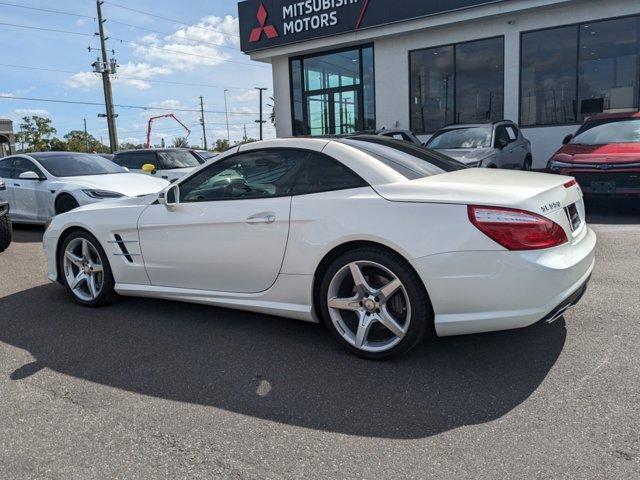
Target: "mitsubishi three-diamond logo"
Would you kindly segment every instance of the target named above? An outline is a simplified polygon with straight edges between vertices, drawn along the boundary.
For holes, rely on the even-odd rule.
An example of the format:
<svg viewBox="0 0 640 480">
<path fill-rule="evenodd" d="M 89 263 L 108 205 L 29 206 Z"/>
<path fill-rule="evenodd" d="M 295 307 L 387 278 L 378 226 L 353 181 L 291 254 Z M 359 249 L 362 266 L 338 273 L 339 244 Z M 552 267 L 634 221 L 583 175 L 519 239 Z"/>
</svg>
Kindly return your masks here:
<svg viewBox="0 0 640 480">
<path fill-rule="evenodd" d="M 260 26 L 253 29 L 251 33 L 249 41 L 252 43 L 258 42 L 262 37 L 263 32 L 268 39 L 278 38 L 279 34 L 275 26 L 271 25 L 267 25 L 268 12 L 262 3 L 261 3 L 257 13 L 258 22 Z"/>
</svg>

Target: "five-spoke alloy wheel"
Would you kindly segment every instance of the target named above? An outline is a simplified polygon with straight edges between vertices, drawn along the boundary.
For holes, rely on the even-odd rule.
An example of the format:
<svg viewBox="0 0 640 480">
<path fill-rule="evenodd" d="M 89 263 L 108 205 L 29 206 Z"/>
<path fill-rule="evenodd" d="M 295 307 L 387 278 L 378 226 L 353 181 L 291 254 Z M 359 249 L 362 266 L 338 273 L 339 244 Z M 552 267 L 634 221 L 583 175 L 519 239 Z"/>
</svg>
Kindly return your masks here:
<svg viewBox="0 0 640 480">
<path fill-rule="evenodd" d="M 97 306 L 108 302 L 113 294 L 113 278 L 104 251 L 97 240 L 87 232 L 79 231 L 70 235 L 65 241 L 61 250 L 60 266 L 65 285 L 75 300 L 84 305 L 91 306 Z"/>
<path fill-rule="evenodd" d="M 365 248 L 341 256 L 328 270 L 321 288 L 322 312 L 326 324 L 338 339 L 353 352 L 370 359 L 386 359 L 406 352 L 420 341 L 432 319 L 430 303 L 419 278 L 405 261 L 392 253 L 379 248 Z"/>
</svg>

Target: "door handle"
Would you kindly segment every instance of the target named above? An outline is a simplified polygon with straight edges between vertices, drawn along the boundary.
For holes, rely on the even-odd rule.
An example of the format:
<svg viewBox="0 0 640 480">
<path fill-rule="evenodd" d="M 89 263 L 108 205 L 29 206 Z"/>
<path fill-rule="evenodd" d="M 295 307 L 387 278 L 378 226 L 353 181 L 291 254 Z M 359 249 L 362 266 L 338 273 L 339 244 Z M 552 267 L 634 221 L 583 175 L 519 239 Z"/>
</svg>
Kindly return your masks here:
<svg viewBox="0 0 640 480">
<path fill-rule="evenodd" d="M 17 187 L 20 187 L 21 185 L 17 183 L 12 184 Z"/>
<path fill-rule="evenodd" d="M 264 213 L 259 213 L 251 216 L 246 219 L 246 223 L 250 225 L 265 224 L 272 224 L 276 221 L 276 217 L 275 213 L 271 212 L 262 212 Z"/>
</svg>

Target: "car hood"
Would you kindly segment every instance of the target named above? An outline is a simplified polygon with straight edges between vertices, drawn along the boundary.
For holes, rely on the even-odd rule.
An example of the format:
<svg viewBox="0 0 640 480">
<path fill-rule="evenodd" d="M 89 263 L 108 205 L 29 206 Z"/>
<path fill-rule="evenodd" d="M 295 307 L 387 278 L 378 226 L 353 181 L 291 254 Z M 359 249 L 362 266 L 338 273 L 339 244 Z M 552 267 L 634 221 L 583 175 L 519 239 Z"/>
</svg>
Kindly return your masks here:
<svg viewBox="0 0 640 480">
<path fill-rule="evenodd" d="M 473 164 L 483 160 L 493 155 L 495 150 L 488 148 L 477 148 L 475 149 L 440 149 L 436 151 L 456 160 L 466 164 Z"/>
<path fill-rule="evenodd" d="M 156 193 L 170 184 L 166 180 L 142 174 L 130 173 L 121 173 L 117 174 L 97 175 L 77 177 L 62 177 L 57 179 L 57 182 L 66 186 L 75 186 L 79 188 L 104 190 L 119 193 L 128 197 L 135 197 L 152 193 Z"/>
<path fill-rule="evenodd" d="M 640 143 L 613 143 L 615 144 L 595 145 L 589 145 L 569 144 L 562 147 L 554 156 L 556 160 L 573 163 L 584 163 L 588 164 L 599 163 L 615 164 L 620 163 L 636 162 L 640 161 Z"/>
<path fill-rule="evenodd" d="M 567 182 L 572 181 L 572 177 L 539 173 L 518 171 L 474 168 L 461 170 L 410 181 L 378 186 L 374 189 L 384 198 L 392 201 L 405 202 L 419 202 L 495 206 L 517 208 L 540 213 L 543 206 L 559 202 L 563 205 L 567 205 L 567 196 L 570 195 L 573 202 L 579 193 L 564 186 Z"/>
</svg>

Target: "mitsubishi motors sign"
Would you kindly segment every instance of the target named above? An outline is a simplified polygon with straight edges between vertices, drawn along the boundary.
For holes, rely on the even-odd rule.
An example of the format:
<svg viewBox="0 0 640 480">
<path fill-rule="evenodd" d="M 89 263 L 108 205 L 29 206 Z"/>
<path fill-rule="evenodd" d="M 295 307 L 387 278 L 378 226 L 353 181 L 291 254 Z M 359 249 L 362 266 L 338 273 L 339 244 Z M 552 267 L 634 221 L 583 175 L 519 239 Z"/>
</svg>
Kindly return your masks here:
<svg viewBox="0 0 640 480">
<path fill-rule="evenodd" d="M 428 16 L 507 0 L 298 0 L 247 0 L 238 3 L 242 52 L 247 52 L 355 31 Z"/>
</svg>

